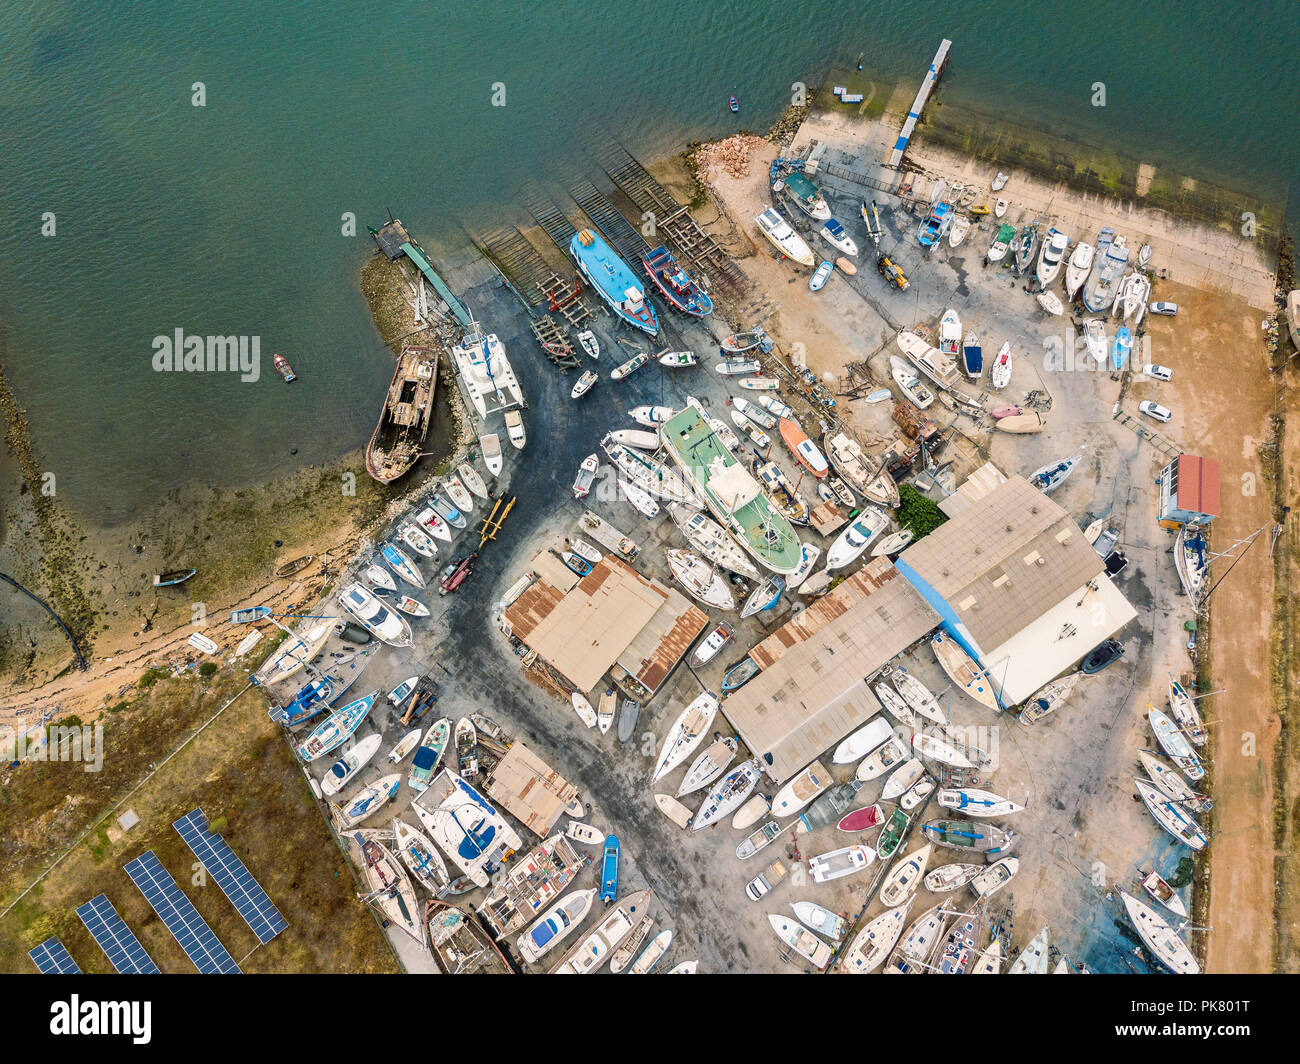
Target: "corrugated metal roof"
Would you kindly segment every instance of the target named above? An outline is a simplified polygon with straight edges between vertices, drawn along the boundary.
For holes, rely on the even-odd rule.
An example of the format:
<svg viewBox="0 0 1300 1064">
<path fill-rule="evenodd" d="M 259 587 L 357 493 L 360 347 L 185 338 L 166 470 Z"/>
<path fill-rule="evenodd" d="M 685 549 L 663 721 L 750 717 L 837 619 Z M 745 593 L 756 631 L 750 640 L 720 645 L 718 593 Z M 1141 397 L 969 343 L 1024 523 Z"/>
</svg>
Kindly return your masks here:
<svg viewBox="0 0 1300 1064">
<path fill-rule="evenodd" d="M 940 618 L 908 581 L 895 571 L 887 559 L 877 559 L 853 578 L 865 577 L 833 603 L 807 618 L 835 592 L 820 600 L 760 645 L 773 664 L 722 702 L 723 712 L 752 751 L 772 758 L 765 771 L 775 780 L 783 782 L 879 711 L 879 705 L 864 679 L 938 624 Z"/>
<path fill-rule="evenodd" d="M 667 598 L 647 624 L 640 630 L 617 660 L 619 665 L 652 693 L 657 690 L 708 623 L 707 615 L 673 588 L 667 588 Z"/>
<path fill-rule="evenodd" d="M 529 830 L 543 838 L 548 834 L 577 792 L 577 788 L 565 779 L 522 742 L 517 740 L 493 769 L 484 786 L 487 794 Z"/>
<path fill-rule="evenodd" d="M 1180 510 L 1214 516 L 1221 515 L 1220 465 L 1217 460 L 1183 454 L 1178 457 L 1178 472 L 1177 505 Z"/>
<path fill-rule="evenodd" d="M 1064 597 L 1104 571 L 1104 563 L 1067 512 L 1021 477 L 1012 477 L 902 553 L 899 566 L 910 569 L 951 605 L 981 651 L 997 646 L 1061 601 Z"/>
</svg>

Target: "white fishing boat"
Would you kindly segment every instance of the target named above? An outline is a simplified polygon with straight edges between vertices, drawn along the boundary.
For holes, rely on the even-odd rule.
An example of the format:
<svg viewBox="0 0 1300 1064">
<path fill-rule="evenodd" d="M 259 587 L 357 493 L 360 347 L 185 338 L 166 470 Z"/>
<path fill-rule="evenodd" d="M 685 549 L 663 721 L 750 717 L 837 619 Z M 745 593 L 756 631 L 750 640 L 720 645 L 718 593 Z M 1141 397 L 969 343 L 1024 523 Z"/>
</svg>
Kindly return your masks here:
<svg viewBox="0 0 1300 1064">
<path fill-rule="evenodd" d="M 886 973 L 915 974 L 926 971 L 925 963 L 941 936 L 947 917 L 941 905 L 936 905 L 919 916 L 906 931 L 890 956 L 885 968 Z"/>
<path fill-rule="evenodd" d="M 943 864 L 925 875 L 924 883 L 929 893 L 945 893 L 957 890 L 969 884 L 974 878 L 989 866 L 967 863 Z"/>
<path fill-rule="evenodd" d="M 1044 311 L 1050 315 L 1055 316 L 1061 316 L 1064 311 L 1064 306 L 1061 300 L 1055 293 L 1048 291 L 1042 291 L 1035 296 L 1036 300 Z"/>
<path fill-rule="evenodd" d="M 999 171 L 993 180 L 991 186 L 992 191 L 999 191 L 1006 185 L 1009 180 L 1009 175 L 1004 172 Z"/>
<path fill-rule="evenodd" d="M 723 361 L 715 364 L 714 368 L 716 373 L 726 376 L 741 376 L 758 372 L 762 364 L 756 360 L 741 360 L 739 361 Z"/>
<path fill-rule="evenodd" d="M 735 426 L 745 432 L 759 448 L 765 449 L 771 446 L 771 440 L 764 431 L 737 410 L 731 410 L 730 417 Z"/>
<path fill-rule="evenodd" d="M 677 793 L 679 798 L 707 786 L 722 774 L 735 758 L 738 750 L 738 741 L 732 737 L 724 737 L 714 742 L 698 756 L 687 771 Z"/>
<path fill-rule="evenodd" d="M 422 918 L 423 907 L 419 905 L 413 885 L 394 856 L 379 841 L 357 834 L 356 839 L 361 848 L 364 872 L 370 892 L 366 898 L 393 925 L 414 939 L 423 950 L 426 944 L 425 924 Z"/>
<path fill-rule="evenodd" d="M 458 475 L 453 473 L 447 476 L 443 483 L 443 487 L 448 496 L 462 513 L 472 513 L 474 506 L 473 496 L 460 480 Z"/>
<path fill-rule="evenodd" d="M 776 817 L 781 818 L 792 816 L 814 799 L 833 783 L 833 777 L 818 761 L 814 761 L 781 788 L 772 799 L 771 812 Z"/>
<path fill-rule="evenodd" d="M 568 541 L 569 549 L 583 559 L 594 565 L 602 560 L 603 554 L 591 544 L 580 538 L 574 538 Z"/>
<path fill-rule="evenodd" d="M 980 871 L 969 881 L 970 888 L 979 900 L 984 901 L 1007 885 L 1018 872 L 1020 861 L 1015 857 L 1006 857 Z"/>
<path fill-rule="evenodd" d="M 1047 974 L 1049 965 L 1048 943 L 1049 939 L 1049 928 L 1044 927 L 1012 963 L 1006 974 L 1029 974 L 1040 975 Z"/>
<path fill-rule="evenodd" d="M 786 587 L 792 590 L 797 589 L 809 576 L 821 556 L 821 548 L 809 543 L 802 543 L 801 548 L 801 561 L 799 567 L 786 581 Z"/>
<path fill-rule="evenodd" d="M 450 528 L 446 521 L 431 507 L 426 506 L 422 510 L 418 511 L 414 519 L 416 524 L 421 528 L 431 533 L 435 537 L 449 543 L 453 540 Z"/>
<path fill-rule="evenodd" d="M 689 550 L 675 548 L 664 551 L 674 577 L 687 593 L 700 602 L 713 608 L 730 611 L 736 608 L 735 599 L 724 577 L 705 561 Z"/>
<path fill-rule="evenodd" d="M 521 451 L 525 446 L 527 441 L 526 433 L 521 414 L 518 410 L 509 410 L 504 415 L 504 421 L 507 432 L 507 438 L 512 447 Z M 485 457 L 488 457 L 488 453 L 485 449 Z M 493 465 L 489 462 L 490 471 Z M 500 465 L 500 458 L 496 463 Z"/>
<path fill-rule="evenodd" d="M 635 355 L 619 365 L 610 373 L 610 380 L 619 381 L 629 376 L 649 362 L 649 355 L 641 350 Z"/>
<path fill-rule="evenodd" d="M 393 823 L 395 849 L 416 881 L 436 897 L 450 885 L 451 878 L 443 858 L 429 839 L 425 835 L 398 818 Z"/>
<path fill-rule="evenodd" d="M 591 330 L 582 330 L 577 333 L 576 337 L 579 345 L 586 355 L 594 360 L 599 358 L 601 349 L 597 338 Z"/>
<path fill-rule="evenodd" d="M 629 416 L 639 424 L 652 429 L 656 429 L 679 411 L 671 407 L 659 405 L 642 405 L 629 410 Z"/>
<path fill-rule="evenodd" d="M 756 403 L 749 402 L 740 397 L 732 397 L 731 404 L 733 408 L 740 411 L 748 419 L 765 429 L 773 429 L 777 423 L 777 417 L 760 406 Z"/>
<path fill-rule="evenodd" d="M 674 522 L 690 544 L 692 548 L 709 561 L 730 571 L 753 580 L 761 578 L 759 571 L 750 560 L 748 555 L 724 528 L 705 513 L 683 505 L 669 504 L 668 509 Z"/>
<path fill-rule="evenodd" d="M 1061 270 L 1069 243 L 1069 236 L 1053 227 L 1049 229 L 1047 240 L 1043 241 L 1040 251 L 1036 273 L 1040 285 L 1045 291 L 1051 285 Z"/>
<path fill-rule="evenodd" d="M 572 818 L 566 827 L 565 837 L 589 846 L 603 845 L 606 837 L 605 833 L 594 827 Z"/>
<path fill-rule="evenodd" d="M 957 214 L 948 233 L 948 239 L 950 246 L 954 248 L 961 244 L 969 231 L 971 226 L 971 220 L 966 216 Z"/>
<path fill-rule="evenodd" d="M 641 450 L 656 451 L 661 445 L 661 440 L 658 432 L 635 429 L 621 429 L 611 431 L 608 436 L 615 443 Z"/>
<path fill-rule="evenodd" d="M 690 830 L 695 832 L 722 820 L 743 805 L 758 783 L 762 772 L 761 763 L 756 759 L 751 759 L 726 774 L 705 799 L 691 821 Z"/>
<path fill-rule="evenodd" d="M 819 235 L 837 249 L 850 256 L 855 256 L 859 253 L 855 241 L 850 237 L 844 227 L 838 220 L 832 218 L 827 220 L 819 231 Z"/>
<path fill-rule="evenodd" d="M 362 571 L 362 578 L 374 588 L 392 591 L 396 591 L 397 585 L 393 575 L 382 566 L 375 562 L 366 566 Z"/>
<path fill-rule="evenodd" d="M 1184 920 L 1189 919 L 1189 914 L 1183 901 L 1166 880 L 1154 870 L 1142 877 L 1141 884 L 1151 897 Z"/>
<path fill-rule="evenodd" d="M 906 792 L 919 780 L 925 775 L 925 769 L 921 760 L 917 758 L 911 758 L 896 767 L 887 778 L 882 789 L 880 797 L 882 801 L 895 801 Z"/>
<path fill-rule="evenodd" d="M 960 318 L 954 308 L 948 308 L 941 317 L 938 330 L 939 342 L 938 348 L 942 353 L 955 357 L 960 353 L 963 332 Z"/>
<path fill-rule="evenodd" d="M 570 700 L 573 707 L 579 718 L 586 727 L 593 728 L 597 726 L 598 720 L 596 710 L 582 692 L 576 690 L 571 693 Z"/>
<path fill-rule="evenodd" d="M 424 730 L 420 728 L 415 728 L 408 731 L 392 748 L 387 757 L 388 762 L 394 764 L 399 763 L 419 745 L 420 738 Z"/>
<path fill-rule="evenodd" d="M 769 845 L 783 832 L 779 822 L 770 819 L 754 831 L 737 846 L 736 855 L 739 860 L 747 860 Z"/>
<path fill-rule="evenodd" d="M 658 363 L 667 368 L 686 368 L 697 364 L 698 360 L 695 352 L 690 350 L 672 351 L 665 350 L 656 356 Z"/>
<path fill-rule="evenodd" d="M 590 454 L 582 461 L 572 486 L 572 493 L 575 498 L 582 498 L 589 494 L 599 468 L 599 460 L 597 454 Z"/>
<path fill-rule="evenodd" d="M 921 380 L 919 376 L 907 362 L 897 356 L 891 355 L 889 361 L 892 378 L 904 395 L 917 409 L 924 410 L 933 404 L 935 395 Z"/>
<path fill-rule="evenodd" d="M 825 968 L 832 958 L 831 948 L 795 920 L 776 914 L 768 914 L 768 920 L 777 936 L 793 950 L 820 970 Z"/>
<path fill-rule="evenodd" d="M 863 871 L 878 858 L 874 848 L 858 845 L 838 849 L 815 856 L 809 860 L 809 873 L 813 881 L 817 883 L 828 882 Z"/>
<path fill-rule="evenodd" d="M 692 668 L 701 668 L 708 664 L 734 637 L 735 633 L 733 626 L 722 620 L 716 624 L 696 645 L 690 656 L 690 664 Z"/>
<path fill-rule="evenodd" d="M 715 718 L 720 704 L 716 696 L 707 691 L 702 693 L 686 706 L 666 732 L 651 780 L 657 781 L 686 759 L 702 742 Z"/>
<path fill-rule="evenodd" d="M 606 963 L 614 952 L 636 928 L 652 907 L 654 895 L 652 890 L 644 890 L 621 898 L 585 938 L 570 949 L 551 974 L 586 974 L 596 971 Z"/>
<path fill-rule="evenodd" d="M 1068 300 L 1072 301 L 1086 280 L 1091 269 L 1094 255 L 1094 246 L 1086 242 L 1079 242 L 1070 258 L 1066 269 L 1064 285 Z"/>
<path fill-rule="evenodd" d="M 993 361 L 990 375 L 992 387 L 996 390 L 1002 390 L 1009 384 L 1012 370 L 1011 342 L 1007 341 L 1002 345 Z"/>
<path fill-rule="evenodd" d="M 336 794 L 353 779 L 360 770 L 378 752 L 383 738 L 381 733 L 375 733 L 362 740 L 329 767 L 320 784 L 322 793 L 328 797 Z"/>
<path fill-rule="evenodd" d="M 888 740 L 893 733 L 893 726 L 887 718 L 878 715 L 873 717 L 864 725 L 853 732 L 836 747 L 832 757 L 832 764 L 851 764 L 859 761 Z"/>
<path fill-rule="evenodd" d="M 1199 825 L 1191 815 L 1182 805 L 1170 798 L 1152 782 L 1133 776 L 1139 794 L 1151 815 L 1169 834 L 1194 850 L 1203 850 L 1208 843 L 1208 839 Z"/>
<path fill-rule="evenodd" d="M 1192 743 L 1198 746 L 1204 746 L 1208 738 L 1208 732 L 1203 723 L 1194 701 L 1188 694 L 1182 684 L 1171 678 L 1168 685 L 1168 700 L 1171 712 L 1183 732 Z"/>
<path fill-rule="evenodd" d="M 1148 705 L 1148 719 L 1158 743 L 1164 751 L 1190 781 L 1200 780 L 1205 774 L 1204 768 L 1185 735 L 1165 713 Z"/>
<path fill-rule="evenodd" d="M 997 229 L 986 253 L 986 257 L 989 263 L 999 263 L 1005 259 L 1010 251 L 1012 241 L 1017 236 L 1014 226 L 1003 223 Z M 998 205 L 1004 207 L 1004 214 L 1006 200 L 999 200 Z M 1002 217 L 1002 214 L 998 214 L 995 207 L 995 217 Z"/>
<path fill-rule="evenodd" d="M 894 687 L 885 680 L 880 680 L 874 687 L 874 692 L 886 711 L 902 724 L 912 727 L 917 727 L 917 720 L 913 709 Z"/>
<path fill-rule="evenodd" d="M 909 759 L 908 746 L 896 736 L 889 740 L 861 762 L 855 771 L 855 779 L 865 783 L 882 777 L 888 772 Z"/>
<path fill-rule="evenodd" d="M 921 716 L 937 724 L 943 725 L 947 723 L 947 718 L 942 708 L 927 687 L 917 679 L 904 666 L 896 666 L 890 676 L 894 687 L 906 701 L 910 709 Z"/>
<path fill-rule="evenodd" d="M 619 495 L 627 501 L 639 512 L 645 517 L 652 518 L 658 515 L 660 508 L 658 503 L 650 493 L 633 484 L 620 475 L 617 482 L 617 488 Z"/>
<path fill-rule="evenodd" d="M 766 239 L 785 257 L 803 266 L 812 267 L 815 262 L 815 257 L 807 244 L 774 207 L 762 211 L 755 219 L 755 223 Z"/>
<path fill-rule="evenodd" d="M 352 828 L 373 816 L 385 805 L 396 796 L 401 784 L 401 773 L 395 773 L 381 778 L 359 792 L 342 804 L 330 806 L 340 832 Z"/>
<path fill-rule="evenodd" d="M 1000 197 L 996 201 L 993 211 L 994 217 L 999 218 L 1004 217 L 1009 206 L 1009 199 Z"/>
<path fill-rule="evenodd" d="M 860 513 L 840 534 L 827 551 L 825 568 L 829 571 L 846 567 L 862 555 L 876 538 L 888 532 L 892 522 L 887 514 L 874 506 L 864 506 Z"/>
<path fill-rule="evenodd" d="M 925 843 L 907 855 L 893 867 L 883 881 L 878 895 L 881 902 L 888 907 L 900 906 L 911 899 L 921 884 L 929 861 L 933 851 L 933 844 Z"/>
<path fill-rule="evenodd" d="M 905 811 L 910 811 L 916 808 L 929 797 L 938 784 L 933 777 L 926 775 L 920 779 L 899 798 L 899 808 Z"/>
<path fill-rule="evenodd" d="M 499 476 L 503 468 L 503 460 L 499 434 L 488 434 L 479 437 L 479 444 L 485 466 L 490 474 L 494 477 Z M 520 430 L 522 434 L 522 421 Z"/>
<path fill-rule="evenodd" d="M 1024 806 L 989 791 L 967 787 L 960 788 L 943 788 L 938 791 L 937 799 L 940 806 L 974 817 L 981 818 L 1009 815 L 1023 810 Z"/>
<path fill-rule="evenodd" d="M 1100 365 L 1106 363 L 1108 356 L 1108 340 L 1103 319 L 1093 318 L 1086 321 L 1084 325 L 1084 335 L 1085 347 L 1087 355 Z"/>
<path fill-rule="evenodd" d="M 571 390 L 571 398 L 576 400 L 586 394 L 599 380 L 599 376 L 594 372 L 589 370 L 583 372 Z"/>
<path fill-rule="evenodd" d="M 535 963 L 581 925 L 589 913 L 598 893 L 597 888 L 590 888 L 562 897 L 537 918 L 516 940 L 516 946 L 526 963 Z"/>
<path fill-rule="evenodd" d="M 791 907 L 797 919 L 806 927 L 834 943 L 838 943 L 844 936 L 848 928 L 848 924 L 845 918 L 814 902 L 806 901 L 791 902 Z"/>
<path fill-rule="evenodd" d="M 878 968 L 893 949 L 902 933 L 911 904 L 910 897 L 907 902 L 890 909 L 869 921 L 855 937 L 840 962 L 841 971 L 853 974 L 867 974 Z"/>
<path fill-rule="evenodd" d="M 1120 895 L 1128 915 L 1139 935 L 1160 963 L 1176 974 L 1199 974 L 1200 966 L 1190 948 L 1184 943 L 1175 930 L 1157 913 L 1147 905 L 1121 890 Z"/>
<path fill-rule="evenodd" d="M 931 639 L 931 647 L 938 662 L 948 677 L 958 688 L 983 705 L 996 711 L 999 707 L 993 692 L 991 683 L 986 673 L 967 652 L 945 632 L 939 631 Z"/>
</svg>

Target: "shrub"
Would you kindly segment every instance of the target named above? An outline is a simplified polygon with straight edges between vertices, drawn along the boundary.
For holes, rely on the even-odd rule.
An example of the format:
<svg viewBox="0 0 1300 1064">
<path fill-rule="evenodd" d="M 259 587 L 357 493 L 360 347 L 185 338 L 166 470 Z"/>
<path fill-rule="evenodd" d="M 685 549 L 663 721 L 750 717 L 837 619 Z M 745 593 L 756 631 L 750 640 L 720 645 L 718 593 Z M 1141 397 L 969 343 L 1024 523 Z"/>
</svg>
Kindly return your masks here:
<svg viewBox="0 0 1300 1064">
<path fill-rule="evenodd" d="M 158 681 L 167 677 L 166 670 L 155 668 L 149 668 L 142 676 L 139 682 L 139 687 L 143 689 L 148 689 L 155 685 Z"/>
<path fill-rule="evenodd" d="M 947 517 L 939 508 L 937 504 L 910 485 L 904 484 L 899 487 L 900 501 L 898 516 L 900 525 L 911 530 L 916 542 L 947 521 Z"/>
<path fill-rule="evenodd" d="M 200 665 L 198 672 L 202 677 L 207 678 L 216 674 L 219 668 L 218 664 L 214 662 L 205 662 Z"/>
</svg>

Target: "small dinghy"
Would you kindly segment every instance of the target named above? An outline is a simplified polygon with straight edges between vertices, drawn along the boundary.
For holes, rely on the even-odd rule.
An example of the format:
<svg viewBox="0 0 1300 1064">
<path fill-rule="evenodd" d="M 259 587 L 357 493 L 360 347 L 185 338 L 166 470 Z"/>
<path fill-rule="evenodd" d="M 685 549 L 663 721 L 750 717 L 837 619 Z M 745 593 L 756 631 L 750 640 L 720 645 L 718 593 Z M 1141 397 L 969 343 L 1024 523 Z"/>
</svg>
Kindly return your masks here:
<svg viewBox="0 0 1300 1064">
<path fill-rule="evenodd" d="M 751 658 L 747 657 L 729 668 L 724 675 L 721 687 L 722 693 L 729 693 L 740 688 L 757 674 L 760 670 L 758 664 Z"/>
<path fill-rule="evenodd" d="M 286 578 L 295 575 L 308 567 L 314 559 L 315 555 L 306 555 L 285 563 L 274 570 L 273 576 L 277 578 Z"/>
<path fill-rule="evenodd" d="M 720 705 L 718 697 L 707 691 L 701 694 L 685 707 L 667 731 L 651 778 L 652 782 L 657 781 L 686 759 L 702 742 L 714 720 Z"/>
<path fill-rule="evenodd" d="M 1153 870 L 1142 878 L 1141 883 L 1150 896 L 1184 920 L 1189 918 L 1188 910 L 1182 900 L 1166 880 Z"/>
<path fill-rule="evenodd" d="M 374 588 L 392 591 L 396 591 L 397 585 L 395 580 L 391 573 L 376 563 L 371 563 L 362 572 L 362 578 Z"/>
<path fill-rule="evenodd" d="M 588 700 L 581 692 L 575 690 L 571 695 L 571 703 L 579 718 L 586 727 L 593 728 L 597 726 L 598 720 L 597 713 Z"/>
<path fill-rule="evenodd" d="M 834 264 L 829 261 L 822 261 L 809 279 L 809 286 L 810 290 L 815 292 L 823 288 L 834 269 Z"/>
<path fill-rule="evenodd" d="M 597 725 L 601 734 L 607 734 L 614 723 L 617 706 L 617 694 L 613 688 L 608 688 L 601 696 L 597 711 Z"/>
<path fill-rule="evenodd" d="M 714 742 L 699 755 L 687 771 L 677 793 L 679 798 L 705 787 L 722 774 L 734 759 L 738 751 L 738 741 L 732 737 L 725 737 Z"/>
<path fill-rule="evenodd" d="M 583 372 L 580 377 L 571 390 L 571 398 L 576 400 L 587 393 L 595 384 L 599 379 L 597 374 L 589 370 Z"/>
<path fill-rule="evenodd" d="M 587 356 L 594 360 L 598 359 L 600 355 L 600 346 L 597 338 L 591 330 L 583 330 L 576 333 L 576 338 L 580 347 Z"/>
<path fill-rule="evenodd" d="M 1001 390 L 1007 387 L 1011 379 L 1012 365 L 1011 344 L 1009 340 L 1002 345 L 994 359 L 990 374 L 992 387 L 996 390 Z"/>
<path fill-rule="evenodd" d="M 602 844 L 605 838 L 604 834 L 592 826 L 576 820 L 570 820 L 565 830 L 566 837 L 585 845 L 594 846 Z"/>
<path fill-rule="evenodd" d="M 665 351 L 656 356 L 659 364 L 668 368 L 683 368 L 696 365 L 698 361 L 695 351 L 687 350 L 681 351 Z"/>
<path fill-rule="evenodd" d="M 656 805 L 662 813 L 684 830 L 689 827 L 692 816 L 690 809 L 668 794 L 655 794 L 654 798 Z"/>
<path fill-rule="evenodd" d="M 910 901 L 885 912 L 870 920 L 855 937 L 839 965 L 844 972 L 854 974 L 867 974 L 879 967 L 894 948 L 905 926 L 907 912 L 910 907 Z"/>
<path fill-rule="evenodd" d="M 993 216 L 999 219 L 1004 217 L 1009 206 L 1009 200 L 1005 198 L 998 198 L 993 209 Z"/>
</svg>

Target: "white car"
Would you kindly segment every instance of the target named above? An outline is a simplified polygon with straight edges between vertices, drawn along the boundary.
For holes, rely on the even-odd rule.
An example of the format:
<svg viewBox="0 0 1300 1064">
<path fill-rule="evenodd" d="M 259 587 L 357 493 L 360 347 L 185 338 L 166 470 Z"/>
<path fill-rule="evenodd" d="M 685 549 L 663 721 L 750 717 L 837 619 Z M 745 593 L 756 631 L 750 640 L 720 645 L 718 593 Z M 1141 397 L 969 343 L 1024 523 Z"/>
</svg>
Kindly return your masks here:
<svg viewBox="0 0 1300 1064">
<path fill-rule="evenodd" d="M 1172 417 L 1172 413 L 1169 409 L 1149 400 L 1139 403 L 1139 411 L 1145 415 L 1163 423 L 1169 422 Z"/>
<path fill-rule="evenodd" d="M 1172 380 L 1172 369 L 1158 364 L 1145 364 L 1142 371 L 1147 377 L 1166 382 Z"/>
<path fill-rule="evenodd" d="M 1166 301 L 1159 301 L 1148 304 L 1148 313 L 1160 315 L 1173 316 L 1177 314 L 1178 310 L 1178 304 Z"/>
</svg>

